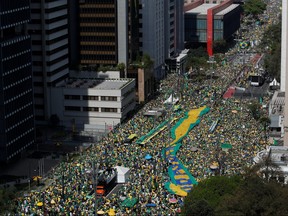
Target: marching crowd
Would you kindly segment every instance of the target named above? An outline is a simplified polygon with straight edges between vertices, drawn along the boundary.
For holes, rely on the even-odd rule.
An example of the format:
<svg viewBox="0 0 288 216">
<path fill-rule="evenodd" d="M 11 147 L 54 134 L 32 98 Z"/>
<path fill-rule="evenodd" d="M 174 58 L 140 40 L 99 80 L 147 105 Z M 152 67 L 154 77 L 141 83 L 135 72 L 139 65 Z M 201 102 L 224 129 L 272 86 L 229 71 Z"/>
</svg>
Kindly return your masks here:
<svg viewBox="0 0 288 216">
<path fill-rule="evenodd" d="M 82 215 L 93 215 L 96 208 L 100 215 L 112 209 L 117 216 L 132 215 L 178 215 L 184 201 L 183 197 L 168 193 L 163 185 L 170 180 L 167 171 L 169 163 L 163 157 L 161 152 L 172 140 L 169 129 L 175 122 L 165 129 L 144 145 L 140 145 L 132 142 L 129 146 L 123 144 L 124 139 L 131 134 L 136 134 L 138 138 L 146 134 L 169 117 L 173 116 L 179 119 L 189 110 L 205 105 L 211 108 L 209 112 L 201 118 L 200 124 L 191 130 L 183 140 L 177 156 L 195 178 L 199 181 L 215 174 L 215 170 L 211 169 L 211 165 L 216 163 L 221 174 L 226 175 L 241 174 L 244 167 L 252 165 L 255 154 L 266 147 L 265 133 L 262 125 L 253 118 L 247 105 L 254 99 L 223 99 L 222 95 L 231 84 L 245 86 L 247 75 L 243 69 L 243 65 L 234 66 L 228 62 L 226 66 L 220 66 L 215 69 L 214 76 L 197 83 L 188 77 L 170 74 L 161 82 L 161 88 L 158 95 L 148 102 L 130 119 L 114 128 L 109 134 L 78 157 L 62 163 L 51 172 L 49 177 L 52 182 L 42 191 L 32 191 L 28 194 L 17 199 L 14 215 L 63 215 L 67 216 Z M 124 166 L 130 169 L 129 179 L 119 190 L 108 197 L 103 197 L 96 202 L 93 192 L 93 178 L 91 174 L 94 161 L 99 165 L 100 170 L 117 166 Z M 180 110 L 176 111 L 164 105 L 164 102 L 171 94 L 179 99 Z M 153 108 L 165 107 L 166 114 L 156 118 L 148 117 L 143 114 Z M 136 197 L 137 201 L 133 207 L 126 207 L 121 205 L 123 200 Z M 248 31 L 246 37 L 254 38 L 256 31 L 258 40 L 265 29 L 260 26 L 252 35 Z M 227 151 L 223 151 L 220 145 L 225 143 L 231 144 L 232 148 Z M 218 123 L 213 131 L 208 131 L 211 125 L 216 119 Z M 275 14 L 271 14 L 267 11 L 268 19 L 275 19 Z M 151 155 L 152 159 L 144 159 L 147 154 Z M 234 52 L 236 48 L 226 55 L 228 56 Z M 264 98 L 265 102 L 270 98 Z"/>
</svg>

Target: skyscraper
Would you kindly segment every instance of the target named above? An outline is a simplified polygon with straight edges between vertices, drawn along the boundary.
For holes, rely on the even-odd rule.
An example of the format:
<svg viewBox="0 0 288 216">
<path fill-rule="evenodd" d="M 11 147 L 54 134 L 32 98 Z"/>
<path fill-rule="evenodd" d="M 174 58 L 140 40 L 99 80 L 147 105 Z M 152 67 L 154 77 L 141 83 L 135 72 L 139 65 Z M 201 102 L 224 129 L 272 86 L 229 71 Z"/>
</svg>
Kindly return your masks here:
<svg viewBox="0 0 288 216">
<path fill-rule="evenodd" d="M 31 34 L 32 42 L 33 77 L 34 85 L 35 118 L 37 124 L 47 121 L 53 114 L 51 111 L 51 104 L 53 102 L 51 96 L 50 87 L 55 86 L 69 76 L 68 36 L 68 7 L 67 0 L 31 0 L 31 22 L 28 24 L 29 34 Z"/>
<path fill-rule="evenodd" d="M 174 57 L 176 54 L 182 52 L 180 51 L 184 49 L 184 14 L 183 7 L 184 3 L 183 0 L 172 0 L 168 1 L 164 1 L 165 8 L 164 12 L 165 38 L 165 59 L 172 57 Z"/>
<path fill-rule="evenodd" d="M 31 39 L 27 32 L 27 24 L 30 20 L 30 0 L 0 0 L 0 81 L 1 79 L 0 91 L 0 162 L 8 162 L 21 156 L 22 151 L 34 143 L 35 136 L 34 131 L 33 87 L 32 80 L 31 47 Z"/>
<path fill-rule="evenodd" d="M 287 77 L 288 69 L 288 45 L 287 41 L 288 31 L 288 14 L 287 16 L 288 8 L 288 4 L 286 0 L 282 0 L 282 27 L 281 52 L 281 76 L 280 80 L 281 82 L 280 87 L 280 91 L 285 92 L 285 96 L 284 117 L 284 146 L 288 146 L 288 75 Z"/>
<path fill-rule="evenodd" d="M 80 64 L 84 66 L 89 65 L 99 66 L 102 65 L 110 65 L 115 66 L 119 63 L 123 62 L 127 66 L 128 58 L 128 0 L 108 0 L 104 1 L 98 0 L 86 0 L 84 1 L 80 1 L 79 11 L 80 31 Z"/>
<path fill-rule="evenodd" d="M 154 62 L 154 74 L 156 79 L 160 79 L 162 75 L 161 73 L 165 60 L 166 59 L 177 56 L 184 48 L 184 15 L 183 10 L 184 4 L 183 0 L 157 0 L 153 1 L 145 0 L 140 1 L 141 6 L 139 23 L 140 29 L 140 52 L 144 54 L 148 54 Z"/>
<path fill-rule="evenodd" d="M 139 50 L 144 54 L 148 54 L 154 62 L 154 66 L 155 72 L 156 77 L 161 76 L 160 73 L 161 67 L 165 60 L 165 56 L 169 55 L 165 51 L 165 41 L 168 41 L 169 44 L 171 40 L 165 40 L 165 14 L 166 12 L 165 7 L 164 0 L 157 0 L 153 1 L 147 0 L 141 0 L 141 6 L 142 8 L 140 12 L 141 18 L 139 22 L 142 27 L 140 30 L 141 36 L 142 34 L 141 41 L 142 45 Z M 169 35 L 170 38 L 170 32 Z"/>
</svg>

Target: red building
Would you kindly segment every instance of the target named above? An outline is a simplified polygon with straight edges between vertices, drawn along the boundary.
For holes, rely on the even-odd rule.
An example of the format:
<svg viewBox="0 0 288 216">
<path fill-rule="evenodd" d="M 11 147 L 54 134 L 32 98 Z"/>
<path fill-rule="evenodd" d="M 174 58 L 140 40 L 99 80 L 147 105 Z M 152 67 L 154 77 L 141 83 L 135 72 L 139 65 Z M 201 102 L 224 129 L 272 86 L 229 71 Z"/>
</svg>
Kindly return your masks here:
<svg viewBox="0 0 288 216">
<path fill-rule="evenodd" d="M 233 0 L 227 0 L 220 3 L 205 3 L 204 0 L 198 0 L 186 5 L 184 9 L 185 13 L 185 39 L 186 43 L 207 43 L 207 51 L 209 56 L 213 56 L 213 42 L 216 40 L 228 39 L 238 30 L 240 26 L 241 8 L 239 4 L 233 4 Z"/>
</svg>

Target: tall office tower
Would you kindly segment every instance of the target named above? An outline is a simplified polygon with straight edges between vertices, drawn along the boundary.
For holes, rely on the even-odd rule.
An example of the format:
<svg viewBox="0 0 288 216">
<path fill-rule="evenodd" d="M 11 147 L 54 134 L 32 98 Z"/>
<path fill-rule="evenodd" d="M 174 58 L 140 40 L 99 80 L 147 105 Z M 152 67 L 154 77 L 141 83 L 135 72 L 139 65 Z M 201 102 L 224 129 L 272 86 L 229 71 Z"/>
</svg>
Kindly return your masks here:
<svg viewBox="0 0 288 216">
<path fill-rule="evenodd" d="M 166 55 L 165 54 L 165 59 L 172 57 L 173 57 L 179 53 L 184 49 L 184 12 L 183 10 L 184 0 L 171 0 L 169 1 L 164 1 L 165 8 L 164 12 L 165 32 L 165 47 L 164 47 Z"/>
<path fill-rule="evenodd" d="M 29 34 L 31 34 L 32 42 L 33 77 L 34 85 L 35 118 L 37 124 L 44 123 L 53 115 L 50 104 L 54 102 L 51 96 L 50 87 L 55 86 L 69 76 L 68 37 L 68 7 L 67 0 L 31 0 L 31 21 L 28 26 Z"/>
<path fill-rule="evenodd" d="M 80 46 L 79 41 L 80 36 L 79 31 L 79 1 L 70 1 L 72 0 L 68 1 L 68 25 L 69 39 L 68 37 L 69 45 L 69 61 L 70 69 L 73 70 L 78 70 L 79 68 L 79 61 L 80 57 L 79 46 Z"/>
<path fill-rule="evenodd" d="M 128 55 L 129 63 L 131 63 L 135 61 L 140 55 L 141 57 L 143 53 L 140 52 L 140 44 L 141 46 L 140 39 L 140 31 L 139 31 L 141 26 L 139 24 L 139 19 L 141 19 L 142 18 L 139 12 L 141 10 L 141 6 L 140 6 L 138 1 L 133 0 L 129 0 L 128 5 L 128 9 L 129 13 L 128 18 L 128 48 L 129 52 Z"/>
<path fill-rule="evenodd" d="M 184 47 L 184 34 L 183 30 L 184 26 L 184 15 L 183 10 L 184 4 L 183 0 L 157 0 L 153 1 L 145 0 L 140 0 L 141 8 L 140 13 L 141 19 L 139 19 L 140 33 L 141 37 L 140 40 L 141 44 L 140 50 L 143 54 L 147 54 L 153 59 L 154 63 L 154 74 L 157 79 L 161 78 L 162 74 L 161 72 L 165 59 L 176 56 Z"/>
<path fill-rule="evenodd" d="M 23 151 L 34 143 L 35 136 L 34 129 L 33 89 L 32 76 L 31 51 L 31 39 L 27 32 L 27 24 L 30 19 L 30 0 L 0 0 L 0 78 L 1 82 L 0 89 L 0 161 L 6 163 L 20 157 Z"/>
<path fill-rule="evenodd" d="M 84 0 L 80 2 L 79 10 L 80 18 L 79 17 L 80 25 L 80 64 L 84 66 L 87 65 L 92 65 L 98 67 L 102 65 L 108 65 L 115 66 L 120 63 L 128 64 L 128 27 L 129 23 L 128 16 L 128 0 Z"/>
<path fill-rule="evenodd" d="M 157 80 L 162 76 L 161 71 L 162 66 L 165 60 L 165 56 L 167 56 L 167 51 L 165 54 L 165 13 L 164 0 L 153 0 L 155 1 L 147 0 L 141 0 L 141 5 L 142 9 L 140 10 L 140 14 L 143 19 L 139 19 L 140 26 L 143 26 L 140 29 L 140 33 L 142 36 L 140 40 L 142 41 L 142 45 L 139 50 L 144 54 L 148 54 L 154 62 L 154 74 Z"/>
<path fill-rule="evenodd" d="M 288 51 L 287 49 L 288 45 L 287 41 L 288 35 L 288 12 L 288 5 L 287 0 L 282 0 L 282 28 L 281 32 L 282 36 L 281 45 L 282 49 L 281 50 L 281 68 L 280 87 L 280 91 L 285 92 L 287 84 L 287 80 L 288 64 Z"/>
<path fill-rule="evenodd" d="M 288 14 L 287 16 L 288 10 L 288 5 L 287 0 L 282 0 L 282 27 L 281 52 L 281 75 L 280 79 L 281 82 L 280 87 L 280 91 L 285 92 L 285 96 L 284 117 L 284 146 L 288 146 L 288 74 L 287 76 L 288 70 L 288 45 L 287 41 L 288 31 Z"/>
<path fill-rule="evenodd" d="M 176 51 L 177 52 L 181 51 L 185 48 L 184 46 L 185 42 L 184 25 L 184 0 L 175 0 L 175 7 L 174 24 L 175 28 L 174 32 L 174 44 Z"/>
</svg>

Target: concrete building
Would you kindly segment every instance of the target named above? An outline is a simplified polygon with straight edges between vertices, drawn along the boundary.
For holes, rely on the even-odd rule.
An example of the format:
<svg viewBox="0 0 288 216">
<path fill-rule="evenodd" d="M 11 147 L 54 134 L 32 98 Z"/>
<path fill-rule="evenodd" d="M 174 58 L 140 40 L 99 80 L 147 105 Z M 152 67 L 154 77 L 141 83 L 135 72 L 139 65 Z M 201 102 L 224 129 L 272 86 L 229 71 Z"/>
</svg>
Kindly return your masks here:
<svg viewBox="0 0 288 216">
<path fill-rule="evenodd" d="M 284 133 L 284 116 L 285 96 L 285 92 L 275 91 L 271 100 L 269 104 L 269 117 L 271 121 L 269 128 L 270 129 L 269 136 L 272 137 L 283 137 Z"/>
<path fill-rule="evenodd" d="M 188 49 L 184 49 L 186 50 L 182 50 L 182 52 L 178 55 L 174 57 L 169 59 L 170 60 L 166 60 L 166 64 L 169 68 L 169 71 L 173 73 L 178 73 L 176 74 L 182 75 L 186 72 L 185 70 L 185 66 L 186 64 L 189 51 Z"/>
<path fill-rule="evenodd" d="M 20 1 L 16 0 L 0 0 L 0 75 L 1 82 L 0 91 L 0 110 L 0 162 L 6 163 L 20 157 L 22 152 L 34 143 L 35 137 L 34 124 L 33 94 L 31 48 L 31 39 L 27 32 L 27 24 L 30 20 L 30 0 L 24 0 Z"/>
<path fill-rule="evenodd" d="M 283 0 L 282 1 L 282 24 L 281 49 L 281 63 L 280 90 L 286 92 L 285 96 L 284 117 L 284 146 L 288 146 L 288 95 L 287 93 L 288 91 L 288 75 L 287 77 L 288 69 L 288 45 L 287 41 L 288 33 L 288 14 L 287 16 L 288 10 L 288 5 L 287 1 Z"/>
<path fill-rule="evenodd" d="M 140 39 L 141 46 L 140 47 L 140 52 L 143 54 L 148 54 L 154 62 L 154 72 L 156 79 L 160 79 L 162 75 L 163 76 L 161 72 L 162 66 L 166 58 L 164 57 L 168 57 L 169 49 L 165 52 L 165 47 L 167 48 L 170 41 L 165 34 L 167 33 L 165 30 L 170 28 L 170 23 L 165 23 L 165 13 L 168 11 L 171 13 L 171 10 L 165 10 L 164 0 L 158 0 L 152 1 L 146 0 L 142 0 L 140 4 L 141 4 L 141 8 L 140 13 L 141 18 L 139 21 L 139 23 L 142 28 L 140 28 L 140 33 L 142 36 Z M 170 31 L 168 34 L 170 38 Z M 166 3 L 168 5 L 170 1 Z M 174 6 L 174 1 L 172 1 L 172 2 Z M 165 40 L 166 42 L 167 45 L 165 45 Z"/>
<path fill-rule="evenodd" d="M 165 41 L 164 51 L 166 52 L 165 59 L 172 57 L 176 55 L 184 49 L 184 21 L 183 0 L 176 0 L 172 1 L 164 1 L 164 21 L 165 35 L 164 34 Z"/>
<path fill-rule="evenodd" d="M 267 159 L 269 157 L 272 163 L 276 164 L 279 168 L 279 171 L 276 176 L 269 176 L 269 178 L 274 178 L 283 183 L 286 184 L 288 183 L 288 147 L 286 146 L 269 146 L 268 148 L 257 153 L 257 154 L 254 158 L 254 162 L 256 163 L 260 163 Z"/>
<path fill-rule="evenodd" d="M 75 127 L 79 130 L 102 130 L 111 129 L 116 125 L 126 118 L 128 113 L 134 109 L 135 105 L 135 79 L 68 79 L 66 82 L 56 87 L 52 87 L 51 92 L 53 98 L 52 111 L 59 117 L 61 124 L 68 127 L 68 128 Z"/>
<path fill-rule="evenodd" d="M 119 63 L 124 63 L 125 69 L 121 74 L 121 78 L 136 78 L 136 89 L 143 84 L 138 83 L 138 66 L 142 63 L 138 60 L 145 55 L 149 55 L 154 63 L 152 76 L 145 77 L 145 80 L 151 85 L 148 90 L 139 90 L 148 94 L 143 98 L 146 98 L 154 92 L 154 78 L 159 79 L 164 77 L 165 73 L 165 59 L 175 55 L 180 52 L 184 47 L 184 36 L 183 32 L 184 26 L 183 0 L 169 0 L 171 1 L 159 0 L 154 1 L 146 0 L 135 1 L 129 0 L 108 0 L 104 2 L 99 0 L 81 0 L 77 6 L 74 2 L 69 3 L 69 10 L 75 12 L 80 11 L 78 19 L 71 14 L 69 19 L 79 21 L 79 28 L 71 27 L 70 38 L 71 44 L 69 49 L 75 51 L 79 46 L 79 57 L 80 61 L 77 64 L 77 54 L 70 54 L 74 68 L 80 65 L 84 70 L 89 69 L 93 71 L 98 70 L 103 66 L 112 66 L 115 68 Z M 75 35 L 79 34 L 78 40 Z"/>
<path fill-rule="evenodd" d="M 68 77 L 69 73 L 68 37 L 68 9 L 67 0 L 51 0 L 48 2 L 44 0 L 31 0 L 31 21 L 28 26 L 29 32 L 31 34 L 32 42 L 33 77 L 34 87 L 35 118 L 37 124 L 42 123 L 50 119 L 51 114 L 51 103 L 53 103 L 51 96 L 51 88 L 61 82 Z"/>
<path fill-rule="evenodd" d="M 185 6 L 185 41 L 190 44 L 197 43 L 207 43 L 207 51 L 209 56 L 213 56 L 213 42 L 216 40 L 227 40 L 239 29 L 240 25 L 240 19 L 241 9 L 239 4 L 233 4 L 233 0 L 228 0 L 218 3 L 216 1 L 212 1 L 213 3 L 209 1 L 202 0 L 198 0 Z"/>
</svg>

